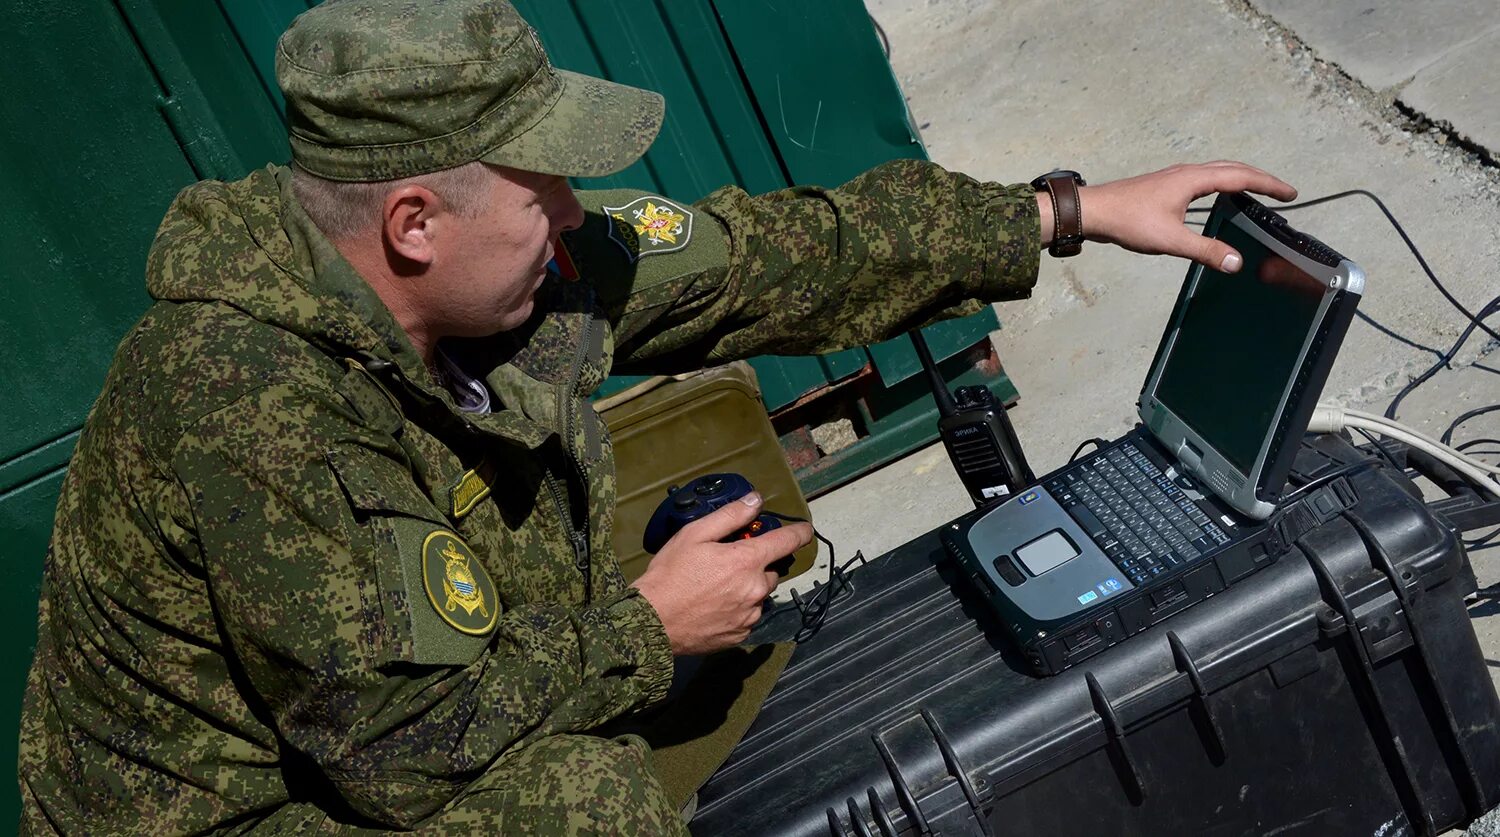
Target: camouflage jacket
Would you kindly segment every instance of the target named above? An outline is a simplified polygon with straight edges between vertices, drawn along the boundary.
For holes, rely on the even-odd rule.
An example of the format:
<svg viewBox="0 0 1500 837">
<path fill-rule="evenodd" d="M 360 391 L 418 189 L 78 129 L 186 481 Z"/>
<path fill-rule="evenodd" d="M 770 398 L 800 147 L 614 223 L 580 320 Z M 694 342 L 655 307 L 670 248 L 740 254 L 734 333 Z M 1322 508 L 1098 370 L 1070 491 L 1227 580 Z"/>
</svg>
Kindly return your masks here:
<svg viewBox="0 0 1500 837">
<path fill-rule="evenodd" d="M 341 818 L 397 828 L 420 823 L 515 748 L 552 733 L 587 730 L 658 701 L 672 681 L 670 646 L 654 610 L 623 580 L 610 548 L 614 489 L 610 442 L 586 399 L 610 372 L 673 372 L 760 354 L 820 353 L 883 339 L 914 325 L 1028 293 L 1037 269 L 1038 225 L 1030 188 L 981 183 L 921 162 L 884 165 L 836 190 L 800 188 L 754 197 L 728 187 L 689 207 L 633 192 L 580 193 L 589 220 L 571 235 L 526 327 L 490 339 L 443 344 L 493 390 L 494 412 L 467 414 L 434 382 L 391 314 L 291 199 L 286 169 L 268 168 L 236 183 L 201 183 L 183 191 L 165 217 L 148 260 L 148 288 L 157 302 L 123 341 L 79 443 L 62 491 L 44 577 L 38 645 L 24 702 L 19 762 L 26 830 L 178 832 L 248 829 L 291 800 L 315 800 Z"/>
</svg>

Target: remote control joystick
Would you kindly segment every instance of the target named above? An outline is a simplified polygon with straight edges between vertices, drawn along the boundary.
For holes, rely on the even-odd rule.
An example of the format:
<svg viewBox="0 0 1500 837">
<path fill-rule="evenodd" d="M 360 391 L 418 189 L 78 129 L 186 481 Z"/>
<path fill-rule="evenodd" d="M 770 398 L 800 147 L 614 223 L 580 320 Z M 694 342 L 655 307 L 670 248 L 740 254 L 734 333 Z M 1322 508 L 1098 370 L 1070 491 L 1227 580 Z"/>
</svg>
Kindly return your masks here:
<svg viewBox="0 0 1500 837">
<path fill-rule="evenodd" d="M 749 494 L 754 489 L 745 478 L 736 474 L 710 474 L 695 479 L 684 487 L 672 486 L 667 490 L 667 496 L 657 508 L 646 527 L 643 539 L 643 547 L 647 553 L 654 554 L 683 526 Z M 769 515 L 761 513 L 753 522 L 724 540 L 726 542 L 752 537 L 781 527 L 781 521 Z"/>
</svg>

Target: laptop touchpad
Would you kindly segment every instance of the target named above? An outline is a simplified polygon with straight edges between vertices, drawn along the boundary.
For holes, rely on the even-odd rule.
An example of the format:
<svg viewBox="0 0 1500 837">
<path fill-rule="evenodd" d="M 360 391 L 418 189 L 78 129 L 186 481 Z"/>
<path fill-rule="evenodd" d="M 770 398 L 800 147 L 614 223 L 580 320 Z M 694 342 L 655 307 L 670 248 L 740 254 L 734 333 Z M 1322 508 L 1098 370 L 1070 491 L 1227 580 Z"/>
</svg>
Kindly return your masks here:
<svg viewBox="0 0 1500 837">
<path fill-rule="evenodd" d="M 1060 530 L 1054 530 L 1016 549 L 1016 557 L 1034 577 L 1053 569 L 1080 554 L 1079 548 Z"/>
</svg>

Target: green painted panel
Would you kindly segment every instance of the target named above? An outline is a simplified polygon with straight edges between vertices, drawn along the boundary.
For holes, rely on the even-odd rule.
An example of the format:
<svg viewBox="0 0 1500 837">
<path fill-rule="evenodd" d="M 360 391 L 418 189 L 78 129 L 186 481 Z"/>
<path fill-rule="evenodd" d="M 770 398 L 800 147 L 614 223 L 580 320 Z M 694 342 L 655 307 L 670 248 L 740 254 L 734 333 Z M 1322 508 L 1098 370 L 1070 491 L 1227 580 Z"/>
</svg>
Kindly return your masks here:
<svg viewBox="0 0 1500 837">
<path fill-rule="evenodd" d="M 866 352 L 860 349 L 852 349 L 847 351 L 820 356 L 818 360 L 828 378 L 834 382 L 854 374 L 863 369 L 870 362 Z"/>
<path fill-rule="evenodd" d="M 0 246 L 8 255 L 0 267 L 0 352 L 10 359 L 4 375 L 8 401 L 0 428 L 0 560 L 7 582 L 0 598 L 0 626 L 12 643 L 0 666 L 0 725 L 14 730 L 35 638 L 38 584 L 64 466 L 120 338 L 149 302 L 142 283 L 145 257 L 163 212 L 180 189 L 201 177 L 237 177 L 250 169 L 288 156 L 280 116 L 218 7 L 193 0 L 97 0 L 59 5 L 0 1 L 0 46 L 8 60 L 6 95 L 0 98 Z M 12 780 L 0 788 L 0 822 L 16 822 L 20 808 Z M 0 761 L 14 769 L 16 738 L 0 738 Z"/>
<path fill-rule="evenodd" d="M 714 0 L 714 6 L 758 104 L 767 130 L 791 181 L 806 184 L 838 185 L 881 162 L 898 158 L 926 159 L 925 150 L 911 128 L 904 98 L 893 76 L 862 0 L 825 0 L 815 3 L 779 3 Z"/>
<path fill-rule="evenodd" d="M 763 356 L 750 359 L 751 366 L 755 369 L 762 391 L 763 400 L 769 410 L 774 410 L 791 403 L 805 394 L 825 385 L 829 380 L 817 358 L 808 356 Z"/>
<path fill-rule="evenodd" d="M 19 488 L 67 465 L 81 432 L 76 430 L 58 439 L 43 444 L 17 457 L 0 463 L 0 495 Z"/>
<path fill-rule="evenodd" d="M 885 57 L 864 4 L 858 0 L 827 0 L 823 2 L 777 5 L 774 14 L 767 14 L 768 4 L 738 0 L 715 0 L 715 8 L 761 111 L 766 129 L 790 177 L 796 182 L 837 185 L 882 162 L 897 158 L 927 159 L 926 152 L 911 124 L 904 97 Z M 949 321 L 924 331 L 935 358 L 942 360 L 981 340 L 999 325 L 993 312 L 989 309 L 964 320 Z M 921 369 L 908 340 L 901 338 L 868 349 L 885 385 L 890 386 Z"/>
<path fill-rule="evenodd" d="M 871 362 L 864 349 L 852 349 L 822 356 L 764 356 L 752 359 L 751 364 L 755 369 L 763 391 L 763 399 L 769 409 L 774 410 L 791 403 L 814 390 L 856 374 Z"/>
<path fill-rule="evenodd" d="M 233 180 L 268 163 L 283 163 L 291 157 L 284 124 L 275 100 L 258 75 L 236 32 L 217 5 L 197 0 L 151 0 L 149 10 L 141 0 L 133 0 L 125 6 L 137 28 L 149 60 L 163 76 L 174 99 L 183 101 L 198 129 L 229 151 L 222 170 L 211 176 Z M 153 18 L 160 21 L 160 30 L 145 23 Z"/>
<path fill-rule="evenodd" d="M 277 112 L 284 114 L 284 101 L 276 81 L 274 65 L 276 42 L 296 15 L 317 4 L 316 0 L 217 0 L 218 5 L 254 70 L 255 79 Z M 275 127 L 281 132 L 282 126 L 278 123 Z"/>
<path fill-rule="evenodd" d="M 18 727 L 25 681 L 35 648 L 38 606 L 43 559 L 50 535 L 52 520 L 63 472 L 58 470 L 22 489 L 0 495 L 0 573 L 5 580 L 4 590 L 0 592 L 0 632 L 6 639 L 6 652 L 0 656 L 0 732 L 0 780 L 10 777 L 0 788 L 0 823 L 16 823 L 20 815 L 18 788 L 15 773 L 17 763 Z"/>
<path fill-rule="evenodd" d="M 0 45 L 14 80 L 0 99 L 0 194 L 5 195 L 0 245 L 7 258 L 0 265 L 0 354 L 7 358 L 4 384 L 8 401 L 0 428 L 0 462 L 77 430 L 97 393 L 117 341 L 148 303 L 141 280 L 145 256 L 159 219 L 175 193 L 196 178 L 157 106 L 160 88 L 116 10 L 107 2 L 71 5 L 66 15 L 50 4 L 6 3 Z M 91 60 L 83 60 L 65 44 L 87 44 Z M 35 476 L 8 472 L 7 486 Z"/>
<path fill-rule="evenodd" d="M 702 3 L 683 3 L 665 14 L 653 4 L 559 3 L 548 0 L 521 0 L 516 6 L 535 27 L 557 66 L 661 92 L 667 102 L 667 118 L 659 137 L 645 158 L 615 176 L 577 181 L 580 188 L 614 188 L 626 186 L 657 191 L 683 201 L 694 201 L 725 184 L 736 183 L 755 193 L 787 185 L 713 16 Z"/>
</svg>

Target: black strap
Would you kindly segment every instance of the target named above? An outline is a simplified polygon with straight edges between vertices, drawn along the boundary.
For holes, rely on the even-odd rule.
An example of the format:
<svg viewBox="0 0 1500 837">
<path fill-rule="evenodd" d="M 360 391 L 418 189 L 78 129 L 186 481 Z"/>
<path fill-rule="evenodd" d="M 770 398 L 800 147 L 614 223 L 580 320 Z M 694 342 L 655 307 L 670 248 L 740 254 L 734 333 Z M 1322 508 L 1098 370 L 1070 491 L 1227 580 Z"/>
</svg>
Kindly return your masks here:
<svg viewBox="0 0 1500 837">
<path fill-rule="evenodd" d="M 1268 522 L 1271 532 L 1267 545 L 1268 551 L 1279 556 L 1287 551 L 1307 534 L 1339 516 L 1358 503 L 1358 493 L 1346 476 L 1341 476 L 1275 512 Z"/>
</svg>

